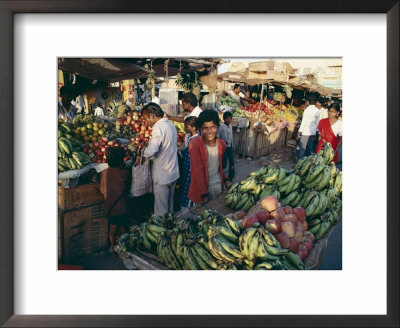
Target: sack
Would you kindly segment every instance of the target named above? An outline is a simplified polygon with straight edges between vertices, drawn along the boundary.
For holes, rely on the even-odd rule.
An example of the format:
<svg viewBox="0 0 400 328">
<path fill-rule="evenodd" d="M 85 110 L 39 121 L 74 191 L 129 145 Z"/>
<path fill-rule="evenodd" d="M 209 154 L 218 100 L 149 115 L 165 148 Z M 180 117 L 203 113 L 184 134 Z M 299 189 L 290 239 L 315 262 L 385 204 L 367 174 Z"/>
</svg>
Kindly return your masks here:
<svg viewBox="0 0 400 328">
<path fill-rule="evenodd" d="M 142 163 L 142 159 L 140 165 L 137 166 L 133 165 L 132 168 L 132 180 L 130 192 L 130 197 L 138 197 L 148 193 L 152 193 L 152 179 L 149 159 Z"/>
</svg>

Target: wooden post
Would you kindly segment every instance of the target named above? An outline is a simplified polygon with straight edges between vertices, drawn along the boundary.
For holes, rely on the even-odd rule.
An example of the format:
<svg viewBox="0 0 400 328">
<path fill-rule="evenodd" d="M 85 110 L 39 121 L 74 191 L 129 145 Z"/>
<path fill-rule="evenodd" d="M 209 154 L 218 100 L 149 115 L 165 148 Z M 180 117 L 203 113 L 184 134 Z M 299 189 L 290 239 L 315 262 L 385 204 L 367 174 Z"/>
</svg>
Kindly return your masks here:
<svg viewBox="0 0 400 328">
<path fill-rule="evenodd" d="M 264 90 L 264 81 L 262 81 L 261 95 L 260 100 L 258 114 L 258 122 L 260 121 L 261 107 L 262 101 L 262 97 Z"/>
</svg>

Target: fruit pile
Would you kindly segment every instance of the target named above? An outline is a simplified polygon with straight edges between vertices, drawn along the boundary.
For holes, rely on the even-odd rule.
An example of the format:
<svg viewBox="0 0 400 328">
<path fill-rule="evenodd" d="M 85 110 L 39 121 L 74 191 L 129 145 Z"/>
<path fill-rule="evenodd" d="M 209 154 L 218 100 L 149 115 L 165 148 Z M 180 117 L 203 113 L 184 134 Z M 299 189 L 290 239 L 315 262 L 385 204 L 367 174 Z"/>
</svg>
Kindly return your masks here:
<svg viewBox="0 0 400 328">
<path fill-rule="evenodd" d="M 127 146 L 121 143 L 118 143 L 117 140 L 110 140 L 103 136 L 99 142 L 90 143 L 86 146 L 83 147 L 83 151 L 88 157 L 90 162 L 97 163 L 107 163 L 106 156 L 106 150 L 111 147 L 122 147 L 125 151 L 126 155 L 123 162 L 125 162 L 131 159 L 133 153 L 129 151 Z"/>
<path fill-rule="evenodd" d="M 140 249 L 155 250 L 163 263 L 172 269 L 181 270 L 235 270 L 239 269 L 246 270 L 285 270 L 304 269 L 304 265 L 297 255 L 289 250 L 281 247 L 277 239 L 260 223 L 256 222 L 247 228 L 243 227 L 243 221 L 237 216 L 223 218 L 217 211 L 207 210 L 200 216 L 185 219 L 175 218 L 170 214 L 160 217 L 153 215 L 148 222 L 131 228 L 131 232 L 120 237 L 119 244 L 122 250 L 133 249 Z"/>
<path fill-rule="evenodd" d="M 258 200 L 273 194 L 280 201 L 283 206 L 287 205 L 293 207 L 300 206 L 305 208 L 308 220 L 317 240 L 323 237 L 337 219 L 341 209 L 342 173 L 336 169 L 335 165 L 332 161 L 334 152 L 330 144 L 326 144 L 322 150 L 318 153 L 305 158 L 297 163 L 294 170 L 287 170 L 278 166 L 268 166 L 251 173 L 249 177 L 239 183 L 235 183 L 229 190 L 225 200 L 225 206 L 237 210 L 241 209 L 246 212 L 250 210 Z"/>
<path fill-rule="evenodd" d="M 81 151 L 81 146 L 80 142 L 71 135 L 71 129 L 68 124 L 59 121 L 58 126 L 58 172 L 64 172 L 70 170 L 80 169 L 84 166 L 90 163 L 90 159 L 85 153 Z"/>
<path fill-rule="evenodd" d="M 275 113 L 264 104 L 262 103 L 260 108 L 260 104 L 258 101 L 257 103 L 249 105 L 248 107 L 243 107 L 244 110 L 251 113 L 258 112 L 261 108 L 261 111 L 265 113 L 266 115 L 271 116 Z"/>
<path fill-rule="evenodd" d="M 266 229 L 273 234 L 283 248 L 288 249 L 293 252 L 303 261 L 308 255 L 309 251 L 313 248 L 314 240 L 314 236 L 308 229 L 308 223 L 306 220 L 306 212 L 304 208 L 287 206 L 282 207 L 275 196 L 271 195 L 261 200 L 260 205 L 262 209 L 257 211 L 255 215 L 247 217 L 248 224 L 251 224 L 256 218 L 260 222 L 265 224 Z"/>
<path fill-rule="evenodd" d="M 80 114 L 74 118 L 72 122 L 73 126 L 73 132 L 76 138 L 82 142 L 80 143 L 86 143 L 99 141 L 106 132 L 106 127 L 101 123 L 96 121 L 96 117 L 93 115 L 86 115 L 84 116 Z"/>
</svg>

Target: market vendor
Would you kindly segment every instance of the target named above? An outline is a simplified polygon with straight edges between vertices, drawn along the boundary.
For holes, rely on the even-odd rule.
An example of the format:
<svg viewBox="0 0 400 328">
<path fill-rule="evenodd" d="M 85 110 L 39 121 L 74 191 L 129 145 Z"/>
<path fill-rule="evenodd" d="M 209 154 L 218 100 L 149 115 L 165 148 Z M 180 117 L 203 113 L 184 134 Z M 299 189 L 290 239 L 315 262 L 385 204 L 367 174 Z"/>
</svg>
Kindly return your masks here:
<svg viewBox="0 0 400 328">
<path fill-rule="evenodd" d="M 72 86 L 62 86 L 60 89 L 60 95 L 61 99 L 58 103 L 58 116 L 59 120 L 61 120 L 67 123 L 72 123 L 73 118 L 77 115 L 76 114 L 75 108 L 71 102 L 73 99 L 73 94 L 74 92 Z"/>
<path fill-rule="evenodd" d="M 220 123 L 219 117 L 216 111 L 212 110 L 205 110 L 199 116 L 197 122 L 197 127 L 201 132 L 201 136 L 193 139 L 189 145 L 189 152 L 191 167 L 191 181 L 189 189 L 188 198 L 196 204 L 206 204 L 210 199 L 219 196 L 223 190 L 224 186 L 228 188 L 232 185 L 223 171 L 222 159 L 226 148 L 225 142 L 217 137 L 218 128 Z"/>
<path fill-rule="evenodd" d="M 246 101 L 250 103 L 255 103 L 255 100 L 251 98 L 247 97 L 241 92 L 241 88 L 240 84 L 235 84 L 232 91 L 229 92 L 229 96 L 236 100 L 236 101 L 240 106 L 242 100 Z"/>
<path fill-rule="evenodd" d="M 177 153 L 177 134 L 175 126 L 164 117 L 164 113 L 158 104 L 150 103 L 143 107 L 142 114 L 146 125 L 152 126 L 152 135 L 149 143 L 142 153 L 144 157 L 152 160 L 152 171 L 154 202 L 154 214 L 161 216 L 169 212 L 173 212 L 174 194 L 176 183 L 179 177 L 179 169 Z M 140 163 L 140 156 L 137 156 L 136 164 Z"/>
<path fill-rule="evenodd" d="M 179 117 L 167 116 L 170 121 L 173 121 L 182 123 L 184 122 L 186 118 L 188 118 L 192 116 L 199 117 L 199 116 L 202 111 L 202 109 L 198 106 L 198 102 L 197 98 L 193 93 L 189 92 L 188 93 L 184 93 L 182 99 L 181 98 L 183 111 L 187 112 L 191 112 L 185 118 L 183 117 Z"/>
</svg>

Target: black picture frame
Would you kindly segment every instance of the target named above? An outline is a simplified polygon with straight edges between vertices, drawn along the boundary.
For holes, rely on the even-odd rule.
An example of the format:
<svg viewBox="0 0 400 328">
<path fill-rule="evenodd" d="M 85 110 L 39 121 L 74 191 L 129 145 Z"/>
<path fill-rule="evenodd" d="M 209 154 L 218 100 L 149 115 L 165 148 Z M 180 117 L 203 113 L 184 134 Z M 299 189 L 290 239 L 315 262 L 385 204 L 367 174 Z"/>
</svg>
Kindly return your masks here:
<svg viewBox="0 0 400 328">
<path fill-rule="evenodd" d="M 85 1 L 63 0 L 44 0 L 40 1 L 0 0 L 0 61 L 1 65 L 0 84 L 0 104 L 1 108 L 0 135 L 1 145 L 4 156 L 0 156 L 0 311 L 0 324 L 6 327 L 174 327 L 224 326 L 231 327 L 363 327 L 399 327 L 399 200 L 399 92 L 399 1 L 393 0 L 367 1 L 357 0 L 322 1 L 314 0 L 303 1 L 297 0 L 266 1 L 249 0 L 245 1 L 213 1 L 207 0 L 187 2 L 183 0 L 155 0 L 151 1 L 103 0 Z M 354 315 L 276 316 L 170 316 L 128 316 L 48 315 L 14 315 L 13 302 L 13 209 L 14 205 L 13 186 L 14 169 L 13 156 L 13 111 L 13 16 L 18 13 L 187 13 L 189 9 L 191 13 L 385 13 L 387 18 L 387 182 L 387 315 L 358 316 Z"/>
</svg>

